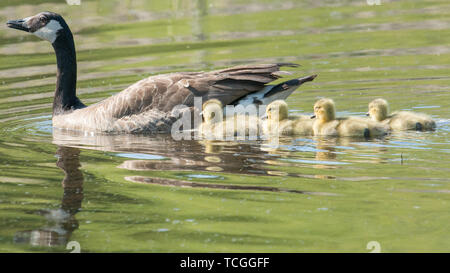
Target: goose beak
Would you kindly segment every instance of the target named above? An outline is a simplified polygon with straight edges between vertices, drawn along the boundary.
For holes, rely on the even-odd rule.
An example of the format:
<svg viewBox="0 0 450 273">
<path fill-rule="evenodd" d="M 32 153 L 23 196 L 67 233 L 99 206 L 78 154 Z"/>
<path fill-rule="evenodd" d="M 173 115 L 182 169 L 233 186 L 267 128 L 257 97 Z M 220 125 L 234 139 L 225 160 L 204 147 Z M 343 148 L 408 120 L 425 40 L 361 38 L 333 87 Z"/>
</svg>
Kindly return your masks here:
<svg viewBox="0 0 450 273">
<path fill-rule="evenodd" d="M 21 19 L 17 20 L 10 20 L 7 22 L 7 26 L 10 28 L 16 29 L 28 32 L 30 31 L 30 29 L 27 24 L 27 20 Z"/>
<path fill-rule="evenodd" d="M 370 116 L 370 113 L 366 113 L 366 116 Z"/>
<path fill-rule="evenodd" d="M 316 118 L 316 115 L 312 115 L 314 116 L 311 116 L 311 120 L 312 119 Z"/>
</svg>

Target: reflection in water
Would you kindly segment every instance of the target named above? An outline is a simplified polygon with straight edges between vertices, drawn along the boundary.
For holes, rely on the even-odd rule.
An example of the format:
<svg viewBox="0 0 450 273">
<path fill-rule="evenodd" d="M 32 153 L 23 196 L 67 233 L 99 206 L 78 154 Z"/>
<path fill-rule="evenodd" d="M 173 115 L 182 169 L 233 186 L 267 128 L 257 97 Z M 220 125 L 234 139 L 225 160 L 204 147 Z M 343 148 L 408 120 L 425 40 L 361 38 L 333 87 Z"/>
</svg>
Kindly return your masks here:
<svg viewBox="0 0 450 273">
<path fill-rule="evenodd" d="M 263 142 L 174 141 L 163 136 L 121 136 L 99 137 L 68 135 L 60 139 L 56 131 L 53 142 L 63 146 L 78 148 L 88 155 L 85 173 L 93 169 L 92 178 L 100 189 L 120 193 L 125 199 L 102 195 L 92 201 L 91 221 L 101 223 L 107 216 L 125 220 L 98 228 L 80 223 L 72 238 L 84 229 L 94 251 L 136 251 L 136 241 L 143 251 L 181 252 L 228 251 L 293 251 L 335 249 L 339 251 L 363 251 L 368 238 L 385 238 L 393 251 L 448 251 L 448 193 L 450 113 L 448 103 L 450 45 L 448 32 L 450 27 L 448 1 L 391 1 L 379 7 L 370 7 L 363 1 L 273 1 L 185 1 L 135 0 L 83 1 L 83 5 L 74 8 L 63 1 L 0 1 L 2 19 L 22 18 L 48 8 L 59 10 L 69 18 L 79 45 L 80 94 L 90 105 L 149 75 L 177 71 L 210 70 L 246 63 L 297 62 L 304 65 L 297 73 L 318 72 L 322 75 L 319 81 L 295 92 L 288 100 L 293 111 L 307 115 L 318 96 L 334 98 L 346 115 L 362 115 L 367 109 L 367 103 L 378 96 L 389 99 L 397 110 L 423 111 L 439 120 L 437 132 L 398 132 L 384 140 L 323 140 L 299 137 L 281 139 L 277 148 Z M 54 84 L 54 60 L 48 53 L 52 50 L 48 44 L 21 33 L 1 29 L 0 34 L 0 123 L 1 183 L 0 248 L 27 252 L 27 245 L 10 247 L 11 237 L 30 245 L 63 245 L 81 218 L 76 212 L 82 197 L 81 178 L 76 158 L 63 160 L 63 151 L 59 151 L 58 166 L 67 165 L 62 205 L 42 205 L 42 196 L 53 196 L 54 183 L 47 191 L 36 184 L 54 171 L 55 158 L 47 171 L 48 158 L 41 153 L 48 151 L 51 155 L 57 149 L 47 144 L 52 140 L 51 117 L 48 112 Z M 219 189 L 205 188 L 201 192 L 216 192 L 212 196 L 200 194 L 191 201 L 185 192 L 201 191 L 189 187 L 180 192 L 164 186 L 143 185 L 139 187 L 123 181 L 124 176 L 154 176 L 169 176 L 174 179 L 160 182 L 194 186 L 183 182 L 248 186 L 270 186 L 298 190 L 339 192 L 340 198 L 250 190 Z M 171 226 L 171 232 L 155 234 L 144 227 L 167 228 L 166 217 L 171 220 L 196 219 L 183 225 Z M 143 206 L 128 206 L 128 198 L 138 199 Z M 35 212 L 45 208 L 55 209 L 39 212 L 24 218 L 23 210 Z M 199 211 L 194 208 L 208 208 L 217 204 L 224 208 Z M 69 180 L 71 176 L 80 178 L 79 186 Z M 95 159 L 101 161 L 102 169 L 95 169 Z M 137 193 L 140 188 L 151 188 L 148 193 Z M 186 210 L 172 211 L 184 204 Z M 417 237 L 417 230 L 426 230 L 422 235 Z M 108 232 L 108 245 L 102 234 Z M 110 208 L 107 214 L 102 212 L 105 206 Z M 156 186 L 160 195 L 153 197 Z"/>
<path fill-rule="evenodd" d="M 161 156 L 156 160 L 126 160 L 117 167 L 126 169 L 146 171 L 150 170 L 191 171 L 223 171 L 242 174 L 261 174 L 277 176 L 287 176 L 289 173 L 271 170 L 265 170 L 263 164 L 266 153 L 260 149 L 256 142 L 245 143 L 214 141 L 175 141 L 169 134 L 145 135 L 129 135 L 119 134 L 115 135 L 101 134 L 86 135 L 81 133 L 55 129 L 53 133 L 53 142 L 59 145 L 74 146 L 113 152 L 121 152 L 148 153 Z M 163 178 L 136 176 L 129 176 L 124 179 L 134 182 L 182 187 L 196 187 L 218 189 L 264 191 L 322 195 L 332 195 L 331 193 L 317 192 L 270 187 L 230 185 L 194 182 Z M 66 166 L 65 172 L 67 176 L 82 177 L 80 173 L 69 173 Z M 121 153 L 120 158 L 128 154 Z M 78 168 L 71 169 L 79 172 Z M 132 153 L 127 156 L 133 157 Z"/>
<path fill-rule="evenodd" d="M 130 135 L 113 135 L 103 134 L 85 135 L 84 133 L 63 131 L 65 130 L 53 130 L 53 144 L 68 146 L 79 148 L 99 150 L 113 153 L 136 153 L 162 156 L 166 159 L 160 160 L 138 160 L 130 154 L 130 158 L 118 167 L 133 170 L 165 170 L 206 171 L 220 171 L 243 174 L 268 174 L 261 164 L 254 164 L 257 162 L 263 162 L 266 153 L 260 149 L 257 142 L 241 142 L 202 141 L 190 140 L 176 141 L 168 134 Z M 119 155 L 123 158 L 124 154 Z"/>
<path fill-rule="evenodd" d="M 66 245 L 70 238 L 73 231 L 78 228 L 78 222 L 74 215 L 80 210 L 83 197 L 83 173 L 79 170 L 80 164 L 79 159 L 80 149 L 61 146 L 55 151 L 58 158 L 56 165 L 64 171 L 65 175 L 62 182 L 63 194 L 60 209 L 51 209 L 38 211 L 37 214 L 44 216 L 48 221 L 46 226 L 33 230 L 22 231 L 15 234 L 14 239 L 14 243 L 26 243 L 35 246 L 59 246 Z"/>
<path fill-rule="evenodd" d="M 315 159 L 319 162 L 327 162 L 331 160 L 335 160 L 337 155 L 336 154 L 335 150 L 336 142 L 335 144 L 336 139 L 319 139 L 317 145 L 317 149 L 320 150 L 316 152 L 316 154 Z M 312 167 L 322 169 L 331 169 L 336 168 L 336 165 L 326 164 L 322 164 L 318 163 L 320 164 L 316 164 Z"/>
<path fill-rule="evenodd" d="M 235 174 L 241 174 L 298 177 L 324 179 L 337 179 L 334 175 L 327 173 L 322 174 L 292 173 L 281 170 L 274 169 L 274 167 L 286 167 L 303 166 L 327 170 L 339 168 L 352 163 L 337 159 L 337 155 L 343 153 L 336 150 L 344 145 L 351 151 L 354 145 L 362 143 L 363 139 L 343 139 L 331 138 L 303 139 L 299 142 L 290 137 L 279 138 L 279 142 L 276 146 L 270 141 L 247 141 L 237 142 L 231 141 L 191 140 L 177 141 L 167 134 L 130 135 L 90 134 L 54 129 L 53 134 L 53 143 L 60 145 L 86 149 L 98 150 L 108 152 L 113 156 L 129 158 L 117 167 L 135 171 L 164 171 L 225 172 Z M 386 147 L 380 147 L 378 153 L 386 153 Z M 378 156 L 374 157 L 366 160 L 379 160 Z"/>
<path fill-rule="evenodd" d="M 207 39 L 207 35 L 205 31 L 204 22 L 204 17 L 208 15 L 208 4 L 206 0 L 197 0 L 195 6 L 192 27 L 194 37 L 200 41 L 206 40 Z"/>
<path fill-rule="evenodd" d="M 121 158 L 128 158 L 116 167 L 134 171 L 180 171 L 187 172 L 180 175 L 192 178 L 205 178 L 205 172 L 220 172 L 234 174 L 294 177 L 312 179 L 354 181 L 380 179 L 389 179 L 389 177 L 357 176 L 343 176 L 340 170 L 356 164 L 387 163 L 394 161 L 388 150 L 396 140 L 395 135 L 379 139 L 349 138 L 298 138 L 286 137 L 280 138 L 277 145 L 270 141 L 231 141 L 191 140 L 177 141 L 167 134 L 130 135 L 88 134 L 54 129 L 53 134 L 53 143 L 62 146 L 104 151 Z M 183 187 L 198 187 L 222 189 L 291 192 L 304 193 L 303 189 L 297 191 L 279 188 L 227 185 L 207 183 L 200 183 L 177 180 L 161 179 L 139 176 L 129 176 L 124 179 L 134 182 Z M 410 148 L 422 148 L 420 143 L 402 143 Z M 79 172 L 70 175 L 74 180 L 78 176 L 82 177 L 78 169 L 72 166 L 72 170 Z M 67 162 L 65 162 L 67 172 Z"/>
<path fill-rule="evenodd" d="M 259 191 L 278 192 L 282 192 L 304 194 L 318 195 L 331 196 L 336 196 L 337 194 L 322 192 L 315 192 L 298 190 L 281 188 L 273 187 L 251 186 L 231 185 L 204 183 L 185 181 L 163 178 L 146 177 L 140 176 L 125 177 L 126 180 L 139 183 L 154 184 L 168 186 L 198 188 L 222 189 L 227 190 L 244 190 Z"/>
<path fill-rule="evenodd" d="M 103 134 L 95 135 L 59 130 L 53 130 L 53 142 L 59 146 L 56 154 L 58 158 L 56 165 L 64 171 L 65 175 L 62 184 L 64 191 L 60 209 L 36 212 L 47 219 L 47 225 L 37 229 L 17 232 L 14 239 L 15 243 L 25 243 L 37 246 L 59 246 L 66 245 L 72 234 L 78 227 L 78 222 L 74 217 L 81 207 L 83 196 L 83 176 L 79 160 L 80 148 L 104 151 L 121 158 L 129 157 L 117 167 L 135 171 L 161 170 L 178 171 L 205 171 L 260 175 L 299 177 L 313 179 L 338 179 L 348 181 L 372 180 L 374 177 L 337 177 L 324 172 L 359 162 L 364 162 L 360 157 L 369 162 L 382 162 L 382 156 L 388 154 L 388 147 L 397 141 L 393 139 L 386 139 L 371 141 L 360 139 L 338 138 L 312 138 L 304 139 L 282 138 L 276 147 L 260 141 L 233 142 L 213 141 L 174 141 L 170 135 L 109 135 Z M 209 182 L 199 182 L 157 177 L 130 175 L 123 178 L 132 182 L 174 187 L 245 191 L 274 192 L 330 196 L 337 196 L 342 194 L 267 186 L 243 185 Z M 305 168 L 301 171 L 309 169 L 323 170 L 324 173 L 292 173 L 284 171 L 298 166 Z M 202 174 L 185 174 L 190 178 L 207 178 L 214 179 L 218 176 Z M 364 147 L 368 148 L 370 158 L 364 159 L 361 152 Z M 356 151 L 358 155 L 349 160 L 345 157 Z M 393 179 L 389 177 L 377 177 L 377 179 Z M 423 149 L 419 142 L 416 146 Z M 300 156 L 299 152 L 307 152 Z M 311 157 L 305 158 L 308 153 Z"/>
</svg>

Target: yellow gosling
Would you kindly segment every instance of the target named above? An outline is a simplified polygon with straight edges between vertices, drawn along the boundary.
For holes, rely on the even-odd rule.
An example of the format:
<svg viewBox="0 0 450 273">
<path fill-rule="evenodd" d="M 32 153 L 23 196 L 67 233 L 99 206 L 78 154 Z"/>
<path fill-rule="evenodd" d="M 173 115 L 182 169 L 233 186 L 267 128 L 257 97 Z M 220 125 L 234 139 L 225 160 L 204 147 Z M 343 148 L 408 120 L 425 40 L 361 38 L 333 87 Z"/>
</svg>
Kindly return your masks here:
<svg viewBox="0 0 450 273">
<path fill-rule="evenodd" d="M 224 134 L 221 130 L 219 131 L 217 125 L 223 123 L 223 110 L 222 103 L 218 100 L 212 99 L 205 102 L 202 107 L 202 113 L 203 121 L 199 129 L 200 133 L 204 136 L 208 138 L 215 138 L 219 134 Z"/>
<path fill-rule="evenodd" d="M 429 116 L 425 114 L 419 113 L 415 113 L 408 111 L 401 111 L 395 112 L 389 115 L 389 106 L 387 101 L 380 98 L 376 99 L 369 103 L 369 111 L 367 115 L 371 117 L 372 120 L 376 121 L 381 122 L 388 125 L 393 130 L 415 130 L 420 131 L 435 130 L 436 126 L 435 121 Z"/>
<path fill-rule="evenodd" d="M 205 102 L 202 108 L 203 121 L 199 129 L 203 136 L 209 139 L 222 139 L 240 137 L 245 138 L 245 136 L 253 136 L 256 138 L 259 134 L 260 119 L 256 116 L 250 115 L 235 114 L 234 116 L 228 116 L 224 121 L 223 112 L 223 105 L 218 99 L 212 99 Z"/>
<path fill-rule="evenodd" d="M 313 135 L 313 121 L 307 116 L 288 116 L 288 107 L 287 103 L 283 100 L 276 100 L 268 105 L 266 109 L 267 119 L 266 125 L 264 126 L 264 130 L 266 134 L 287 135 Z"/>
<path fill-rule="evenodd" d="M 334 101 L 330 99 L 324 98 L 317 101 L 314 105 L 314 116 L 315 120 L 313 126 L 314 136 L 344 136 L 367 137 L 373 137 L 385 135 L 388 133 L 388 128 L 380 123 L 359 117 L 354 117 L 336 118 Z"/>
</svg>

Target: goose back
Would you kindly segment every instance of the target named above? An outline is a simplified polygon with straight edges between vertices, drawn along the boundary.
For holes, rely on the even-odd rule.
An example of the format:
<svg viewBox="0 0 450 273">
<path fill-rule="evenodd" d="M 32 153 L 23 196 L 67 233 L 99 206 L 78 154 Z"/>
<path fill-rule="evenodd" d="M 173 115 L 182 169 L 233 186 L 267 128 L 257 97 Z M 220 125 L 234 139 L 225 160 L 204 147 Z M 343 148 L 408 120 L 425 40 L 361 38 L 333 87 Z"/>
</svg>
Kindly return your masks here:
<svg viewBox="0 0 450 273">
<path fill-rule="evenodd" d="M 295 67 L 297 64 L 280 63 L 272 64 L 246 65 L 208 72 L 181 72 L 152 76 L 137 82 L 119 93 L 91 106 L 73 111 L 67 114 L 53 116 L 53 127 L 75 130 L 131 132 L 157 129 L 161 131 L 169 128 L 174 119 L 171 115 L 172 109 L 178 105 L 194 106 L 194 97 L 200 97 L 205 101 L 211 99 L 217 99 L 224 105 L 231 104 L 249 94 L 262 90 L 266 84 L 280 78 L 280 67 L 285 66 Z"/>
</svg>

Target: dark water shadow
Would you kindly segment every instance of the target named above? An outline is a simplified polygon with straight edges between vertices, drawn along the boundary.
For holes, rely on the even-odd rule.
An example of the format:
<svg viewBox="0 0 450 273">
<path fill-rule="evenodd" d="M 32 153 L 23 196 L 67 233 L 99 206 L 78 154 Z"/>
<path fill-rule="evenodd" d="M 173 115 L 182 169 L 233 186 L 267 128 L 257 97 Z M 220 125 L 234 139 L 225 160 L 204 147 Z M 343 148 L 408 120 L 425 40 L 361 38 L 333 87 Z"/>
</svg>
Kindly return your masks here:
<svg viewBox="0 0 450 273">
<path fill-rule="evenodd" d="M 323 195 L 328 196 L 337 196 L 338 194 L 322 192 L 316 192 L 296 190 L 283 188 L 260 186 L 252 186 L 230 185 L 221 184 L 205 183 L 187 181 L 171 179 L 163 178 L 150 177 L 136 176 L 132 176 L 128 177 L 125 177 L 126 180 L 139 183 L 149 184 L 153 184 L 165 186 L 179 187 L 192 188 L 207 188 L 212 189 L 235 190 L 262 191 L 271 192 L 297 193 L 298 194 Z"/>
</svg>

